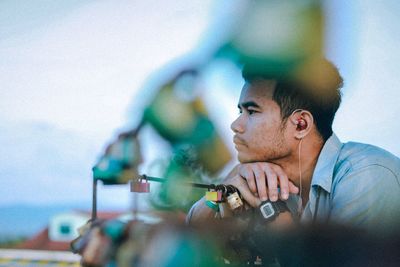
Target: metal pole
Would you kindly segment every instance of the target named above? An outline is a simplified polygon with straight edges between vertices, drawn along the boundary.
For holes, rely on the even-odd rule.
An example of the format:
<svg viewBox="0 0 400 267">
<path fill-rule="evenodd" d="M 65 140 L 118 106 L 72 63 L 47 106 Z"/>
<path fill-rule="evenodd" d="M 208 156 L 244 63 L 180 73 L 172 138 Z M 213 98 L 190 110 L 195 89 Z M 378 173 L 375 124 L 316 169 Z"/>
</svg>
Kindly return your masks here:
<svg viewBox="0 0 400 267">
<path fill-rule="evenodd" d="M 92 202 L 92 215 L 91 220 L 94 221 L 97 217 L 97 179 L 93 179 L 93 183 Z"/>
<path fill-rule="evenodd" d="M 209 189 L 214 189 L 215 187 L 215 185 L 213 184 L 207 184 L 188 182 L 179 183 L 182 185 L 193 187 Z M 167 179 L 163 178 L 154 177 L 145 175 L 141 175 L 141 178 L 145 180 L 159 182 L 163 183 L 167 181 Z"/>
</svg>

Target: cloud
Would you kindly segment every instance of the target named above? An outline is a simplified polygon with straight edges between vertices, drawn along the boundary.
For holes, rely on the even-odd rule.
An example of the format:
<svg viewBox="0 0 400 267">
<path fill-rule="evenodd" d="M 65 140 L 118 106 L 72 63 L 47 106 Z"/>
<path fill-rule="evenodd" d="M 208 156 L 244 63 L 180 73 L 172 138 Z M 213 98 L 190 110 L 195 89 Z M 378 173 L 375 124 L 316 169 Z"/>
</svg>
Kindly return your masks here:
<svg viewBox="0 0 400 267">
<path fill-rule="evenodd" d="M 69 131 L 59 129 L 49 124 L 38 122 L 12 122 L 0 120 L 0 143 L 2 148 L 0 152 L 0 176 L 3 182 L 0 188 L 1 204 L 16 202 L 21 203 L 60 202 L 86 200 L 90 200 L 91 188 L 91 169 L 98 149 L 91 140 Z"/>
</svg>

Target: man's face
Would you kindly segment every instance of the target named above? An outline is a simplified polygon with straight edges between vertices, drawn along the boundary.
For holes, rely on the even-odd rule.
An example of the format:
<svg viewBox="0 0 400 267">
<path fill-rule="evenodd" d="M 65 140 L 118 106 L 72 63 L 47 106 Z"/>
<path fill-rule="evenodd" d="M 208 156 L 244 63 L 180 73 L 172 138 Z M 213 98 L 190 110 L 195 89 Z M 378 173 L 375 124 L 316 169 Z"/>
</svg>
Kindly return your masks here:
<svg viewBox="0 0 400 267">
<path fill-rule="evenodd" d="M 245 84 L 242 90 L 238 106 L 240 111 L 239 117 L 232 123 L 231 128 L 235 132 L 234 139 L 235 146 L 238 152 L 238 159 L 241 163 L 256 162 L 275 162 L 290 155 L 290 148 L 285 137 L 285 132 L 286 128 L 281 117 L 280 108 L 276 102 L 272 100 L 273 93 L 275 86 L 275 82 L 267 80 L 253 81 L 252 84 Z"/>
</svg>

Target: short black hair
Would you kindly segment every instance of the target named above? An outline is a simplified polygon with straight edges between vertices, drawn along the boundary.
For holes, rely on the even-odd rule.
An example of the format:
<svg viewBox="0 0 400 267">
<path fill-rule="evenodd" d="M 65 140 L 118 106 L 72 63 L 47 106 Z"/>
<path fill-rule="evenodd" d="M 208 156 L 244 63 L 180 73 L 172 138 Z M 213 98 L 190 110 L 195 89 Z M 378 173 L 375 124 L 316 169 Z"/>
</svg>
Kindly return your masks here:
<svg viewBox="0 0 400 267">
<path fill-rule="evenodd" d="M 335 114 L 339 107 L 341 102 L 341 89 L 343 86 L 343 80 L 339 73 L 338 69 L 329 61 L 323 58 L 318 58 L 299 65 L 293 72 L 278 75 L 265 72 L 260 68 L 256 69 L 249 65 L 245 64 L 242 71 L 242 75 L 246 82 L 251 83 L 257 80 L 273 80 L 277 82 L 274 90 L 272 99 L 279 105 L 283 121 L 286 121 L 289 116 L 297 109 L 301 109 L 308 110 L 313 116 L 317 129 L 325 142 L 332 134 L 332 125 Z"/>
</svg>

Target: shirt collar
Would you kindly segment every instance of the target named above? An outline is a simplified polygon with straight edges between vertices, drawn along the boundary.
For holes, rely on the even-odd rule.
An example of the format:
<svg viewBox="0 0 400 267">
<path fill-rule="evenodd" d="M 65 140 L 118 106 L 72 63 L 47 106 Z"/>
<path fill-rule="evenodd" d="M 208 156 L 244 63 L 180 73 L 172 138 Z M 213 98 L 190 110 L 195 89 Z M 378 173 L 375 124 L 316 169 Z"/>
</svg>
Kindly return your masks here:
<svg viewBox="0 0 400 267">
<path fill-rule="evenodd" d="M 343 144 L 340 141 L 337 136 L 333 133 L 325 143 L 318 158 L 316 166 L 312 177 L 311 186 L 317 185 L 321 187 L 329 193 L 331 192 L 332 180 L 334 168 Z"/>
</svg>

